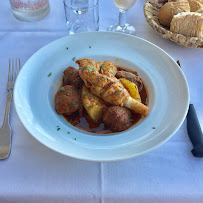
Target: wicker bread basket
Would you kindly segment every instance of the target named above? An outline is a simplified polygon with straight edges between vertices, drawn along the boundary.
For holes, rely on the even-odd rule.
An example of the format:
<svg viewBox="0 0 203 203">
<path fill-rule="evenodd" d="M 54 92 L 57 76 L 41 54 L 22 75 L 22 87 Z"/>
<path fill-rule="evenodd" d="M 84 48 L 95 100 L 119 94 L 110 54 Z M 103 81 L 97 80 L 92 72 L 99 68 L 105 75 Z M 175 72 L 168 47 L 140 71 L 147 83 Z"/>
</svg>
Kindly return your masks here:
<svg viewBox="0 0 203 203">
<path fill-rule="evenodd" d="M 144 6 L 144 14 L 148 23 L 152 26 L 152 28 L 158 32 L 162 37 L 170 40 L 186 47 L 195 48 L 203 48 L 203 38 L 195 37 L 185 37 L 185 36 L 181 34 L 177 34 L 170 32 L 171 31 L 167 28 L 161 25 L 160 24 L 158 17 L 159 10 L 161 7 L 166 1 L 167 0 L 147 0 L 147 1 Z"/>
</svg>

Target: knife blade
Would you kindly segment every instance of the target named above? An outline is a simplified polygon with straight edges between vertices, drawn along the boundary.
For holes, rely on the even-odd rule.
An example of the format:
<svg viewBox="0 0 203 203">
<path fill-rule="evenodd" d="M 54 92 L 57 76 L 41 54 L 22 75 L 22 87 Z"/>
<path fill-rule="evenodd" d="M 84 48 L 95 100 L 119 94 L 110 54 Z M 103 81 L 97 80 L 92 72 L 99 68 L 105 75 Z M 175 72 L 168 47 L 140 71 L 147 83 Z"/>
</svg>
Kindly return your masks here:
<svg viewBox="0 0 203 203">
<path fill-rule="evenodd" d="M 187 128 L 188 134 L 193 146 L 192 152 L 193 156 L 198 157 L 203 157 L 203 136 L 202 132 L 201 127 L 198 120 L 195 109 L 193 104 L 190 104 L 187 116 Z"/>
</svg>

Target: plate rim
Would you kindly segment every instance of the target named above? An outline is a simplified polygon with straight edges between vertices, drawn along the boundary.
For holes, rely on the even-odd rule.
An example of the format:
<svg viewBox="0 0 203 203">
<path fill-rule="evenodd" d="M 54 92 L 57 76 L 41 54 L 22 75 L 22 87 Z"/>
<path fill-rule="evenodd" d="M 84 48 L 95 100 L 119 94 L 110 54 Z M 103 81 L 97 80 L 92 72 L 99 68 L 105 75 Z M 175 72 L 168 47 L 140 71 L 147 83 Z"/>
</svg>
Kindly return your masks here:
<svg viewBox="0 0 203 203">
<path fill-rule="evenodd" d="M 20 116 L 20 112 L 17 106 L 16 101 L 16 85 L 14 88 L 14 104 L 18 117 L 23 125 L 29 133 L 30 134 L 37 140 L 42 144 L 52 150 L 63 155 L 80 160 L 90 161 L 95 162 L 108 162 L 125 160 L 129 159 L 134 158 L 152 151 L 160 146 L 164 143 L 166 142 L 177 132 L 184 121 L 186 117 L 188 111 L 190 98 L 189 87 L 185 76 L 182 70 L 175 61 L 169 54 L 159 47 L 151 42 L 136 36 L 128 35 L 121 33 L 115 33 L 109 32 L 103 31 L 105 32 L 91 32 L 81 33 L 74 35 L 80 37 L 80 35 L 99 34 L 97 33 L 102 34 L 102 33 L 110 35 L 122 35 L 126 36 L 130 38 L 135 38 L 138 40 L 144 41 L 146 43 L 151 45 L 149 46 L 155 47 L 165 54 L 166 56 L 172 60 L 177 67 L 184 79 L 185 84 L 187 89 L 187 107 L 185 110 L 184 115 L 181 120 L 181 121 L 175 130 L 174 128 L 171 134 L 169 135 L 163 140 L 154 146 L 142 152 L 135 154 L 130 155 L 132 156 L 126 156 L 125 158 L 109 159 L 99 159 L 81 158 L 73 155 L 67 154 L 50 146 L 46 143 L 39 139 L 35 136 L 33 135 L 33 131 L 29 129 L 23 121 L 22 117 Z M 32 55 L 29 58 L 26 62 L 21 69 L 22 70 L 34 55 L 36 55 L 45 47 L 53 43 L 53 44 L 70 37 L 72 36 L 65 36 L 60 38 L 59 38 L 43 46 L 39 49 Z M 18 77 L 16 81 L 17 83 L 18 79 Z"/>
</svg>

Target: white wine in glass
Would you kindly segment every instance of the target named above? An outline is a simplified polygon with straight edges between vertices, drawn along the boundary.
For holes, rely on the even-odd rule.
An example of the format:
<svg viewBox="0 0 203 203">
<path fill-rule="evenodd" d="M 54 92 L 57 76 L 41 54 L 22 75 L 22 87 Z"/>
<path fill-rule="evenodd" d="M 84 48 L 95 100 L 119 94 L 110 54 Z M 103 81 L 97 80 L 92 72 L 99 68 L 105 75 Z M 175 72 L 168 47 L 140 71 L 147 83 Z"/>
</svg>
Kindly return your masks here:
<svg viewBox="0 0 203 203">
<path fill-rule="evenodd" d="M 119 8 L 119 24 L 115 25 L 111 25 L 108 30 L 108 31 L 117 32 L 122 32 L 128 34 L 135 34 L 135 28 L 133 26 L 126 23 L 127 16 L 127 12 L 129 8 L 130 8 L 135 4 L 136 0 L 114 0 L 115 5 Z"/>
</svg>

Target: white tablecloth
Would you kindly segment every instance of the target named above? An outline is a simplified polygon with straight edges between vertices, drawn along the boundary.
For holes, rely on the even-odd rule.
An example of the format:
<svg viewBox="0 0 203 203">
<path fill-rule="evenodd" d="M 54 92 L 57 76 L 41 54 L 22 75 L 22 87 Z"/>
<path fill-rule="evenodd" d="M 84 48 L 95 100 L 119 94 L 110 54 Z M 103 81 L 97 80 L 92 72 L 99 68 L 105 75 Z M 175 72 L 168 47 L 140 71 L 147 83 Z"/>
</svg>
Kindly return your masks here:
<svg viewBox="0 0 203 203">
<path fill-rule="evenodd" d="M 34 139 L 26 130 L 20 122 L 13 105 L 11 112 L 10 122 L 13 130 L 12 151 L 8 159 L 0 161 L 0 202 L 17 202 L 21 203 L 34 202 L 91 202 L 115 203 L 124 202 L 130 203 L 139 202 L 170 202 L 199 203 L 203 202 L 203 158 L 194 158 L 191 153 L 192 146 L 189 140 L 186 129 L 186 121 L 181 127 L 175 135 L 166 143 L 157 149 L 147 154 L 137 158 L 124 161 L 109 163 L 95 163 L 76 160 L 57 153 L 47 148 Z M 41 47 L 54 40 L 68 34 L 66 29 L 64 12 L 62 0 L 50 0 L 51 10 L 49 15 L 41 21 L 33 22 L 24 22 L 16 20 L 13 16 L 10 8 L 9 1 L 1 0 L 0 15 L 0 123 L 3 122 L 5 104 L 6 102 L 6 82 L 8 67 L 8 58 L 13 57 L 20 57 L 23 64 L 36 51 Z M 203 99 L 203 50 L 186 48 L 164 39 L 155 32 L 147 23 L 144 17 L 143 10 L 144 0 L 140 0 L 129 10 L 128 17 L 128 22 L 134 25 L 137 30 L 137 36 L 148 40 L 162 48 L 167 52 L 176 60 L 180 60 L 181 64 L 189 85 L 191 97 L 191 101 L 194 105 L 202 128 L 203 125 L 203 107 L 202 103 Z M 105 30 L 109 25 L 117 22 L 118 18 L 118 10 L 114 5 L 112 0 L 100 0 L 100 29 Z"/>
</svg>

